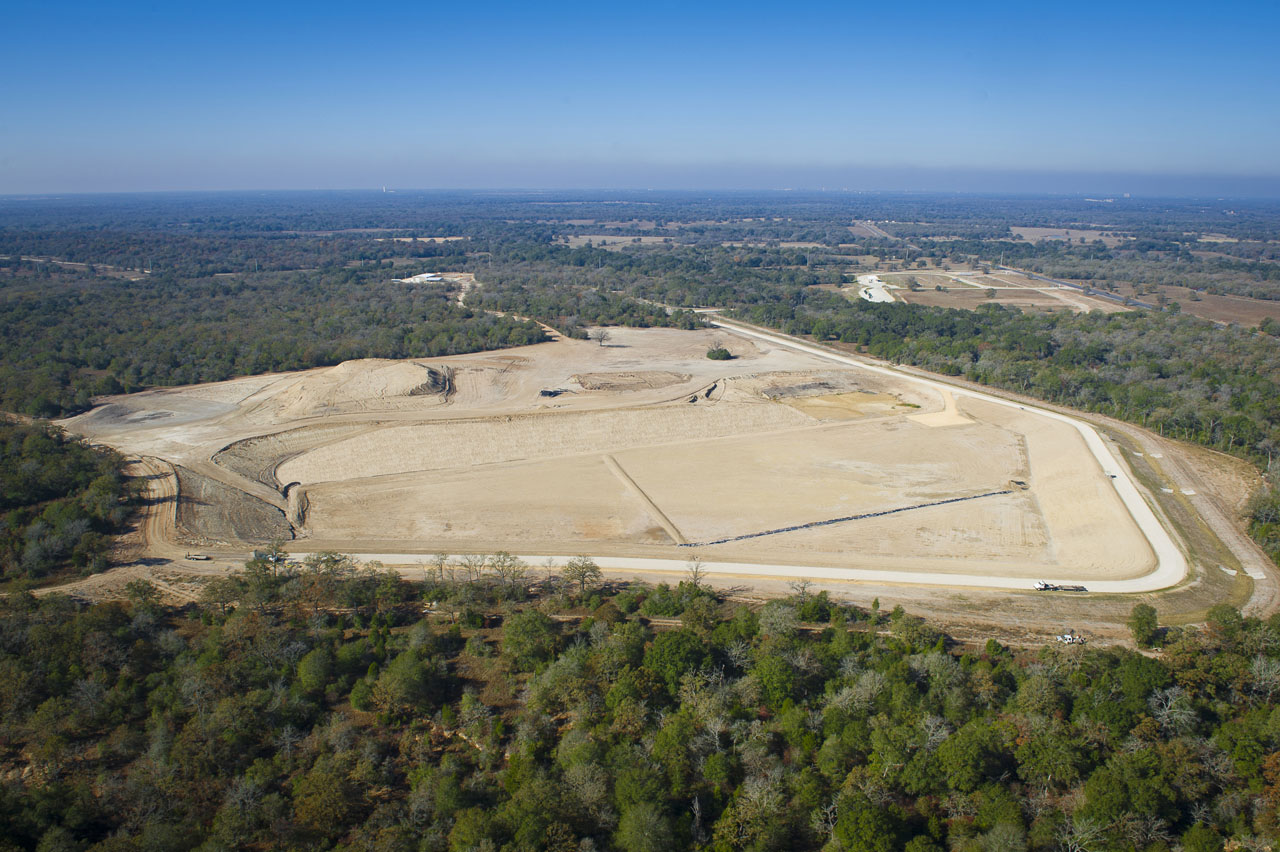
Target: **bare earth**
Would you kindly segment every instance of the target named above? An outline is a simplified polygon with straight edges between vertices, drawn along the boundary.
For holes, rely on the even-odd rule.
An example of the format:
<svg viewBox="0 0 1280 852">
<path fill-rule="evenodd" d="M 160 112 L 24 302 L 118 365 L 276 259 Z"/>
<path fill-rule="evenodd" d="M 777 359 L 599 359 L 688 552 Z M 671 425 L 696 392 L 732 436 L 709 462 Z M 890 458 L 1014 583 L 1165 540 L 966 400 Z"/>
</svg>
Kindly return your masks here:
<svg viewBox="0 0 1280 852">
<path fill-rule="evenodd" d="M 129 546 L 135 563 L 70 586 L 80 594 L 107 595 L 135 576 L 150 576 L 172 597 L 190 600 L 202 579 L 240 566 L 252 546 L 283 529 L 297 554 L 331 548 L 413 568 L 435 554 L 510 550 L 539 565 L 546 556 L 591 552 L 608 571 L 652 580 L 677 576 L 694 554 L 705 559 L 721 587 L 783 593 L 787 580 L 805 576 L 857 603 L 905 601 L 917 612 L 978 630 L 1002 622 L 1008 639 L 1051 634 L 1067 626 L 1118 639 L 1132 599 L 1120 595 L 1048 596 L 1026 591 L 1034 579 L 1082 579 L 1099 592 L 1164 588 L 1161 605 L 1192 613 L 1225 598 L 1265 612 L 1278 602 L 1269 566 L 1239 529 L 1237 512 L 1249 472 L 1122 425 L 1124 446 L 1046 408 L 1003 401 L 908 370 L 894 370 L 801 347 L 780 336 L 726 327 L 717 331 L 615 330 L 611 346 L 568 340 L 503 352 L 401 362 L 375 361 L 113 398 L 64 426 L 140 458 L 155 499 Z M 1192 559 L 1169 581 L 1127 499 L 1152 506 L 1169 544 Z M 1176 486 L 1173 496 L 1129 480 L 1128 468 Z M 737 357 L 725 363 L 704 358 L 711 344 L 725 345 Z M 1213 537 L 1176 526 L 1179 508 Z M 183 556 L 200 546 L 213 562 L 188 563 Z"/>
<path fill-rule="evenodd" d="M 188 540 L 244 547 L 259 543 L 287 516 L 297 550 L 329 549 L 374 553 L 490 552 L 502 549 L 529 555 L 587 552 L 598 555 L 684 561 L 696 554 L 713 563 L 813 566 L 825 574 L 898 571 L 915 583 L 921 575 L 986 577 L 998 585 L 1029 585 L 1034 579 L 1128 580 L 1152 574 L 1157 557 L 1109 478 L 1072 426 L 1017 407 L 999 405 L 892 375 L 873 374 L 765 340 L 717 332 L 617 329 L 610 346 L 570 340 L 502 352 L 415 361 L 356 361 L 329 368 L 119 397 L 63 424 L 101 443 L 178 466 L 185 488 L 198 486 L 199 494 L 182 496 L 180 522 Z M 734 361 L 709 361 L 704 353 L 715 341 L 729 345 Z"/>
<path fill-rule="evenodd" d="M 995 273 L 970 272 L 946 272 L 934 270 L 927 272 L 879 273 L 880 277 L 891 290 L 894 298 L 907 303 L 975 310 L 985 304 L 1008 305 L 1031 311 L 1049 311 L 1066 309 L 1077 312 L 1099 311 L 1109 313 L 1130 310 L 1117 302 L 1084 294 L 1075 289 L 1053 285 L 1012 271 L 1003 270 Z M 921 289 L 912 291 L 908 287 L 909 278 L 914 278 Z"/>
</svg>

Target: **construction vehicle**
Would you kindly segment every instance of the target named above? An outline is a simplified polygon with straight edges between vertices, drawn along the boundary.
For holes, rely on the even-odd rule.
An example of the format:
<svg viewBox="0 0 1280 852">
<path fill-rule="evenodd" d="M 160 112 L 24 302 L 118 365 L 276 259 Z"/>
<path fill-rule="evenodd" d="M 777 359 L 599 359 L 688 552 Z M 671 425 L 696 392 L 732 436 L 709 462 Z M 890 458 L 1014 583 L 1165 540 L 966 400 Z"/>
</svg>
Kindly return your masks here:
<svg viewBox="0 0 1280 852">
<path fill-rule="evenodd" d="M 1066 585 L 1049 583 L 1042 581 L 1037 581 L 1034 586 L 1035 591 L 1057 591 L 1080 592 L 1086 592 L 1087 588 L 1082 585 Z"/>
</svg>

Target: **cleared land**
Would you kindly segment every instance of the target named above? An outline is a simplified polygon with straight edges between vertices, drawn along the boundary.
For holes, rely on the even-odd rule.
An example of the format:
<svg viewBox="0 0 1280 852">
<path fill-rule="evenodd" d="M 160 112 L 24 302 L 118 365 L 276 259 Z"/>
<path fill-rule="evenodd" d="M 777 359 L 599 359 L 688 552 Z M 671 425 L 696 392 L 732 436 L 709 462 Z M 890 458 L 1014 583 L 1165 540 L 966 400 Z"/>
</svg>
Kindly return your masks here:
<svg viewBox="0 0 1280 852">
<path fill-rule="evenodd" d="M 860 297 L 876 296 L 873 301 L 898 300 L 906 303 L 973 310 L 985 304 L 1002 304 L 1033 311 L 1049 311 L 1066 309 L 1078 312 L 1102 311 L 1107 313 L 1129 310 L 1117 302 L 1087 295 L 1071 288 L 1059 287 L 1010 271 L 994 273 L 970 272 L 946 272 L 933 270 L 928 272 L 900 272 L 858 276 L 859 286 L 877 278 L 884 286 L 878 289 L 873 288 L 864 296 L 865 285 L 858 288 Z M 912 290 L 909 285 L 913 278 L 920 289 Z"/>
<path fill-rule="evenodd" d="M 630 245 L 647 245 L 660 244 L 671 241 L 670 237 L 654 236 L 638 236 L 611 234 L 571 235 L 564 238 L 567 245 L 572 248 L 578 248 L 590 244 L 595 246 L 612 250 L 618 250 Z"/>
<path fill-rule="evenodd" d="M 178 529 L 192 542 L 244 547 L 276 534 L 297 539 L 293 549 L 403 554 L 511 551 L 530 556 L 585 552 L 616 564 L 678 566 L 695 554 L 744 576 L 788 574 L 1019 587 L 1039 578 L 1134 582 L 1160 567 L 1150 535 L 1084 433 L 1068 419 L 812 351 L 777 338 L 731 328 L 715 331 L 616 329 L 610 346 L 570 340 L 496 353 L 409 361 L 356 361 L 329 368 L 118 397 L 64 425 L 131 454 L 163 458 L 179 471 Z M 716 342 L 731 349 L 733 361 L 709 361 L 704 354 Z"/>
<path fill-rule="evenodd" d="M 1087 243 L 1091 243 L 1100 239 L 1109 248 L 1113 248 L 1133 238 L 1117 235 L 1109 231 L 1094 229 L 1048 228 L 1036 227 L 1011 227 L 1010 230 L 1015 234 L 1030 242 L 1036 242 L 1042 240 L 1063 240 L 1078 243 L 1082 240 Z"/>
<path fill-rule="evenodd" d="M 1158 296 L 1164 296 L 1170 300 L 1178 303 L 1183 312 L 1219 323 L 1235 323 L 1245 327 L 1256 327 L 1266 318 L 1280 322 L 1280 301 L 1253 299 L 1241 296 L 1212 294 L 1194 291 L 1189 288 L 1173 286 L 1161 286 L 1154 288 L 1155 292 L 1140 292 L 1130 284 L 1122 283 L 1117 286 L 1117 294 L 1149 302 L 1155 302 Z"/>
</svg>

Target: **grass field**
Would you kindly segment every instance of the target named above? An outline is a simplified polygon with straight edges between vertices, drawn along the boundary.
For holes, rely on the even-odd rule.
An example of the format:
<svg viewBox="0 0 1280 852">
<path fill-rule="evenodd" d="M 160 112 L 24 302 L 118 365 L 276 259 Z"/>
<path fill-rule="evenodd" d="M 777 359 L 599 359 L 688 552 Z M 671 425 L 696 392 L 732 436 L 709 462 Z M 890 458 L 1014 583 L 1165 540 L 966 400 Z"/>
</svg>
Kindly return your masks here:
<svg viewBox="0 0 1280 852">
<path fill-rule="evenodd" d="M 1132 238 L 1117 235 L 1109 231 L 1092 229 L 1047 228 L 1033 227 L 1010 227 L 1011 231 L 1029 242 L 1036 242 L 1042 240 L 1068 240 L 1074 243 L 1079 243 L 1082 239 L 1087 243 L 1091 243 L 1100 239 L 1109 248 L 1117 246 Z"/>
<path fill-rule="evenodd" d="M 1155 302 L 1157 295 L 1162 295 L 1179 304 L 1183 312 L 1217 322 L 1238 324 L 1245 327 L 1255 327 L 1267 317 L 1280 322 L 1280 301 L 1255 299 L 1239 296 L 1198 293 L 1186 287 L 1166 286 L 1158 287 L 1155 294 L 1139 294 L 1131 285 L 1121 284 L 1117 286 L 1117 293 L 1151 303 Z"/>
<path fill-rule="evenodd" d="M 670 237 L 650 236 L 633 236 L 613 234 L 590 234 L 588 235 L 572 235 L 564 238 L 566 244 L 572 248 L 579 248 L 589 243 L 597 247 L 616 250 L 633 245 L 646 245 L 661 244 L 670 241 Z"/>
</svg>

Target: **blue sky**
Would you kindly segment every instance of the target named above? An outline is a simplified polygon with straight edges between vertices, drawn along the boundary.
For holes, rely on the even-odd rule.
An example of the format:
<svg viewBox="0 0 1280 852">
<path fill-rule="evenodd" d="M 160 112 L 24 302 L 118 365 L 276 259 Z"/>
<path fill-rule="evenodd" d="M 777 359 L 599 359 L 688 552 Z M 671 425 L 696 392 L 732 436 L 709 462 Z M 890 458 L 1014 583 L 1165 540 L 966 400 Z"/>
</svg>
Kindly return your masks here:
<svg viewBox="0 0 1280 852">
<path fill-rule="evenodd" d="M 1134 187 L 1197 187 L 1232 192 L 1280 185 L 1280 2 L 1094 2 L 738 3 L 382 3 L 30 3 L 9 1 L 0 60 L 0 193 L 205 189 L 404 187 L 616 187 L 942 189 L 1115 192 Z"/>
</svg>

